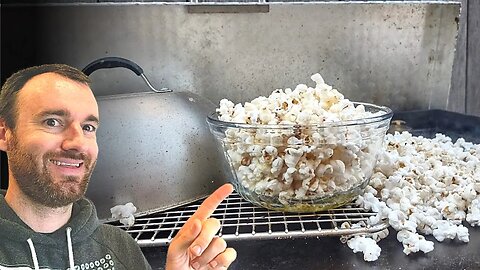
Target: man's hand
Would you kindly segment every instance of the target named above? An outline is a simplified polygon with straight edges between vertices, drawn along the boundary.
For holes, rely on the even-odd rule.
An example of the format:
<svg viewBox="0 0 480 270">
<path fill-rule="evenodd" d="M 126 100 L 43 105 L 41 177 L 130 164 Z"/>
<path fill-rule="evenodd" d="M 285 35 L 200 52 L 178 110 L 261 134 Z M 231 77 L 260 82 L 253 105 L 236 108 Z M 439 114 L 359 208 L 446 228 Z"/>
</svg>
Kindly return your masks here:
<svg viewBox="0 0 480 270">
<path fill-rule="evenodd" d="M 209 217 L 215 211 L 218 206 L 233 190 L 232 184 L 225 184 L 219 188 L 204 201 L 194 214 L 190 217 L 171 242 L 168 250 L 166 262 L 166 270 L 216 269 L 226 269 L 236 258 L 236 251 L 232 248 L 227 248 L 226 242 L 221 238 L 214 236 L 220 228 L 220 222 L 214 218 Z"/>
</svg>

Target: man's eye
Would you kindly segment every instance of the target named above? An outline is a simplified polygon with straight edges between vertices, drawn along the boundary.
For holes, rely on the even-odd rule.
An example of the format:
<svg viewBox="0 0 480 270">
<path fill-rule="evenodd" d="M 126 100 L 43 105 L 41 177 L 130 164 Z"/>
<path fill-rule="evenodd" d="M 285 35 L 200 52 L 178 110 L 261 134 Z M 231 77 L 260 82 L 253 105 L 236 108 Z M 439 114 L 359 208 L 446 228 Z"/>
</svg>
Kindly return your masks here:
<svg viewBox="0 0 480 270">
<path fill-rule="evenodd" d="M 51 118 L 46 120 L 45 121 L 44 123 L 48 126 L 52 127 L 56 127 L 60 126 L 60 122 L 58 120 Z"/>
<path fill-rule="evenodd" d="M 92 125 L 88 124 L 86 125 L 84 125 L 83 130 L 89 132 L 94 132 L 96 131 L 96 127 Z"/>
</svg>

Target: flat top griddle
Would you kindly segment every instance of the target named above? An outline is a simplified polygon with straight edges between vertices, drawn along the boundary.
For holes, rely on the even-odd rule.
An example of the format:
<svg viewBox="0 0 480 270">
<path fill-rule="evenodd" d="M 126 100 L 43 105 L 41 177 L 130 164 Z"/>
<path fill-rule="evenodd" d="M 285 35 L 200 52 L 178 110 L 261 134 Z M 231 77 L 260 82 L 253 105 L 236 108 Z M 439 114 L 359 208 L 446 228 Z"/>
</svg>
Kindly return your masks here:
<svg viewBox="0 0 480 270">
<path fill-rule="evenodd" d="M 403 247 L 396 239 L 396 231 L 389 227 L 390 235 L 379 243 L 382 253 L 377 261 L 369 263 L 364 261 L 361 253 L 355 254 L 341 241 L 343 237 L 324 237 L 328 236 L 338 236 L 344 233 L 356 233 L 342 230 L 338 225 L 348 217 L 348 222 L 367 217 L 372 214 L 350 206 L 317 214 L 325 216 L 313 218 L 316 220 L 329 220 L 318 225 L 309 222 L 309 218 L 299 215 L 268 219 L 272 217 L 263 210 L 250 208 L 245 214 L 244 219 L 236 219 L 242 216 L 242 211 L 230 217 L 231 221 L 224 221 L 224 228 L 221 232 L 230 246 L 237 248 L 238 258 L 229 269 L 367 269 L 480 269 L 480 229 L 466 225 L 470 233 L 470 242 L 467 244 L 454 240 L 438 242 L 431 236 L 425 237 L 435 243 L 435 250 L 427 254 L 419 253 L 407 256 L 402 251 Z M 407 130 L 417 136 L 434 137 L 436 133 L 442 133 L 451 137 L 453 141 L 461 137 L 468 141 L 475 143 L 480 143 L 480 118 L 441 110 L 398 112 L 394 114 L 391 131 Z M 152 245 L 141 244 L 145 255 L 155 269 L 163 269 L 169 238 L 175 234 L 171 230 L 169 235 L 158 232 L 157 237 L 163 236 L 163 242 Z M 230 198 L 231 202 L 239 203 L 235 209 L 241 208 L 241 204 L 251 206 L 237 195 L 233 194 Z M 265 237 L 265 232 L 274 227 L 280 235 L 283 229 L 284 236 Z M 225 213 L 229 205 L 224 205 L 215 213 Z M 284 231 L 289 226 L 294 233 L 289 237 Z M 140 234 L 136 232 L 131 235 L 142 243 Z M 243 222 L 251 225 L 247 228 L 235 226 Z M 370 228 L 366 234 L 383 228 Z M 261 225 L 251 226 L 255 221 L 260 221 Z M 320 233 L 316 235 L 312 232 L 316 229 Z M 260 214 L 261 218 L 254 217 L 256 213 Z M 344 209 L 354 209 L 352 213 Z M 179 222 L 184 217 L 177 218 Z M 255 232 L 252 236 L 252 227 Z M 236 239 L 241 241 L 228 241 Z M 161 247 L 151 247 L 157 245 Z"/>
</svg>

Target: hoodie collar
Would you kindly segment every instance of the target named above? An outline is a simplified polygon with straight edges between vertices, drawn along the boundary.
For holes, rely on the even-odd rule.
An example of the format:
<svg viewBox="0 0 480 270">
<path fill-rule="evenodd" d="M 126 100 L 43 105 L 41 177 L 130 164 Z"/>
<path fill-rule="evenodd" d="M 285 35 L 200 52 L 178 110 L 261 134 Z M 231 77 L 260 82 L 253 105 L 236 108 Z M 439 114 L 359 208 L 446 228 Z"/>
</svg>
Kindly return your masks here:
<svg viewBox="0 0 480 270">
<path fill-rule="evenodd" d="M 53 245 L 63 248 L 66 244 L 65 237 L 66 229 L 70 227 L 71 229 L 72 243 L 78 242 L 90 236 L 96 229 L 100 225 L 94 205 L 90 200 L 83 198 L 73 204 L 72 216 L 67 223 L 56 231 L 48 234 L 44 233 L 38 233 L 34 231 L 19 218 L 6 202 L 3 193 L 0 193 L 0 226 L 3 230 L 0 230 L 0 239 L 9 239 L 13 241 L 24 242 L 31 238 L 36 244 Z"/>
</svg>

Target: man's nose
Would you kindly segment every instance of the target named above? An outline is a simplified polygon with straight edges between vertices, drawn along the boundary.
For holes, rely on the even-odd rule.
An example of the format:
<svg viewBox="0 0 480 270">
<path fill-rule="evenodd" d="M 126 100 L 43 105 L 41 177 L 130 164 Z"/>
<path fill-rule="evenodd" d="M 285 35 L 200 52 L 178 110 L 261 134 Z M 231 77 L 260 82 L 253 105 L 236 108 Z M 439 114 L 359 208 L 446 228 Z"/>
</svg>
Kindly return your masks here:
<svg viewBox="0 0 480 270">
<path fill-rule="evenodd" d="M 63 139 L 62 146 L 63 150 L 75 150 L 79 152 L 84 152 L 87 150 L 88 146 L 83 129 L 81 126 L 71 124 L 64 132 L 64 141 Z"/>
</svg>

